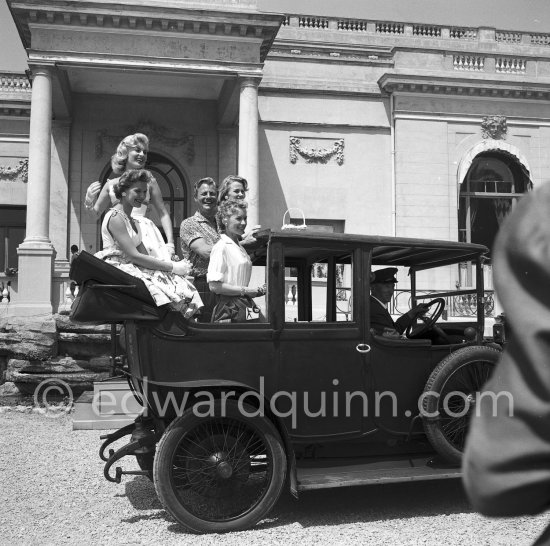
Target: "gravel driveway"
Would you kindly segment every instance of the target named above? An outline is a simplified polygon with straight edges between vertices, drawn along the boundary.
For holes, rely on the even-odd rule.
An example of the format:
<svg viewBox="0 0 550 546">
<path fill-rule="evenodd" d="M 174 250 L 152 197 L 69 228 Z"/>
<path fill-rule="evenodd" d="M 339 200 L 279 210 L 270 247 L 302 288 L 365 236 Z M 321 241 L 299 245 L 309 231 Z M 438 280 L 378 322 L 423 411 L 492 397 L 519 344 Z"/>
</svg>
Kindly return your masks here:
<svg viewBox="0 0 550 546">
<path fill-rule="evenodd" d="M 9 411 L 0 413 L 1 434 L 0 467 L 0 545 L 41 544 L 150 544 L 158 545 L 253 544 L 298 544 L 302 546 L 311 544 L 436 545 L 529 545 L 542 530 L 549 519 L 547 515 L 495 520 L 488 519 L 471 512 L 458 480 L 372 486 L 305 492 L 298 501 L 285 494 L 268 518 L 251 530 L 231 534 L 198 536 L 189 534 L 162 509 L 153 486 L 146 478 L 127 476 L 120 485 L 107 482 L 102 475 L 102 463 L 97 455 L 102 431 L 73 431 L 70 417 L 49 418 L 43 415 Z"/>
</svg>

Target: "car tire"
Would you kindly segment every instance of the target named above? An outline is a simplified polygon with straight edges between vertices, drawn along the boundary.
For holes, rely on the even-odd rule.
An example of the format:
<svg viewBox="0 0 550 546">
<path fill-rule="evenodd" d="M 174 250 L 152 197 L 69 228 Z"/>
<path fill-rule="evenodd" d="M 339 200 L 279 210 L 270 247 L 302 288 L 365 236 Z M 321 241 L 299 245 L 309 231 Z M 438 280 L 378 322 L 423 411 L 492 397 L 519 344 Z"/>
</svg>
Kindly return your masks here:
<svg viewBox="0 0 550 546">
<path fill-rule="evenodd" d="M 204 533 L 236 531 L 250 528 L 269 512 L 279 497 L 286 479 L 286 459 L 280 435 L 271 421 L 263 416 L 257 415 L 255 408 L 242 403 L 242 410 L 234 400 L 225 400 L 223 406 L 219 400 L 213 404 L 213 411 L 207 416 L 197 415 L 194 407 L 189 409 L 169 425 L 158 444 L 153 469 L 155 487 L 159 498 L 166 509 L 181 525 L 196 533 Z"/>
<path fill-rule="evenodd" d="M 476 396 L 489 378 L 502 352 L 486 346 L 469 346 L 457 350 L 442 360 L 432 372 L 426 384 L 422 397 L 422 414 L 424 429 L 428 439 L 434 450 L 451 464 L 460 464 L 469 423 L 471 412 L 475 406 Z"/>
</svg>

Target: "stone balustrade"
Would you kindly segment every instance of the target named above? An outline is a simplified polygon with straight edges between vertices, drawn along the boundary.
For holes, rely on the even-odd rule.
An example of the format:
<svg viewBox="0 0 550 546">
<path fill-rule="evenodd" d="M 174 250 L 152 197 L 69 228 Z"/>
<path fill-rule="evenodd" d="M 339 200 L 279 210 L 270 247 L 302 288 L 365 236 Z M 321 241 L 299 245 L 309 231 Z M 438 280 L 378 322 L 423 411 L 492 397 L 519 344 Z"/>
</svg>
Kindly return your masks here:
<svg viewBox="0 0 550 546">
<path fill-rule="evenodd" d="M 469 55 L 454 55 L 453 58 L 453 66 L 454 70 L 469 71 L 484 71 L 484 63 L 485 59 L 481 56 Z"/>
<path fill-rule="evenodd" d="M 470 42 L 475 41 L 494 42 L 498 44 L 520 46 L 550 46 L 550 33 L 546 34 L 492 29 L 483 29 L 464 27 L 444 26 L 428 24 L 417 24 L 402 22 L 378 21 L 372 21 L 361 19 L 348 19 L 309 15 L 287 15 L 283 21 L 282 26 L 289 29 L 295 28 L 304 29 L 330 31 L 387 36 L 403 38 L 410 37 L 439 40 L 443 39 L 455 42 Z"/>
<path fill-rule="evenodd" d="M 3 306 L 7 306 L 11 300 L 11 281 L 7 281 L 1 280 L 0 283 L 0 310 Z"/>
<path fill-rule="evenodd" d="M 547 74 L 550 67 L 550 34 L 524 32 L 485 28 L 454 27 L 441 25 L 299 15 L 286 15 L 269 57 L 287 56 L 331 61 L 330 57 L 338 58 L 342 62 L 370 64 L 376 66 L 382 63 L 397 69 L 407 69 L 412 58 L 405 53 L 399 56 L 394 55 L 394 50 L 402 47 L 404 51 L 414 48 L 431 54 L 426 70 L 461 71 L 461 77 L 480 73 L 507 76 L 529 76 L 536 79 Z M 329 45 L 323 51 L 312 49 L 311 43 L 321 43 L 324 39 Z M 373 49 L 369 53 L 365 45 Z M 436 55 L 440 57 L 440 62 L 436 61 Z"/>
<path fill-rule="evenodd" d="M 29 79 L 25 74 L 8 72 L 0 72 L 0 93 L 31 93 L 31 85 Z"/>
<path fill-rule="evenodd" d="M 527 66 L 527 62 L 525 59 L 517 58 L 496 58 L 496 64 L 495 69 L 497 73 L 520 74 L 525 74 Z"/>
</svg>

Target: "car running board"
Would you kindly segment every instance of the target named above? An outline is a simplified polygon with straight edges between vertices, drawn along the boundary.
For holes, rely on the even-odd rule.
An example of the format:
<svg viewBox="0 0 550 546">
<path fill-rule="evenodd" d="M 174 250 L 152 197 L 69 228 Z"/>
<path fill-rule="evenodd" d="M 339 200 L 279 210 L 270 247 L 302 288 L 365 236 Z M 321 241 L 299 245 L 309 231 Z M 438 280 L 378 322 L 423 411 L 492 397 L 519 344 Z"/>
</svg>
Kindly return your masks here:
<svg viewBox="0 0 550 546">
<path fill-rule="evenodd" d="M 461 468 L 449 465 L 432 454 L 428 457 L 424 456 L 415 458 L 407 457 L 388 460 L 365 461 L 359 462 L 355 459 L 353 464 L 335 465 L 328 466 L 328 460 L 315 460 L 315 466 L 305 461 L 297 461 L 298 465 L 297 471 L 298 491 L 360 485 L 391 483 L 426 480 L 457 478 L 461 477 Z"/>
</svg>

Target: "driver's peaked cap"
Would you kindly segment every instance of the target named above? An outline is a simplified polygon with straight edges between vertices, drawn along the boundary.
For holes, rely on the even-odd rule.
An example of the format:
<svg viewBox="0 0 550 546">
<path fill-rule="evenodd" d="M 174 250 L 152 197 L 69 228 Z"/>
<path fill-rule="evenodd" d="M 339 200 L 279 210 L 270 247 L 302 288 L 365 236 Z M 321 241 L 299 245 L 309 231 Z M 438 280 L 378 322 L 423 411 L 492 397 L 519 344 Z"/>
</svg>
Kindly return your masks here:
<svg viewBox="0 0 550 546">
<path fill-rule="evenodd" d="M 391 267 L 380 269 L 371 273 L 371 284 L 380 283 L 396 283 L 398 282 L 395 276 L 398 270 L 397 268 Z"/>
</svg>

